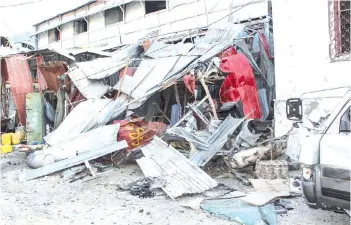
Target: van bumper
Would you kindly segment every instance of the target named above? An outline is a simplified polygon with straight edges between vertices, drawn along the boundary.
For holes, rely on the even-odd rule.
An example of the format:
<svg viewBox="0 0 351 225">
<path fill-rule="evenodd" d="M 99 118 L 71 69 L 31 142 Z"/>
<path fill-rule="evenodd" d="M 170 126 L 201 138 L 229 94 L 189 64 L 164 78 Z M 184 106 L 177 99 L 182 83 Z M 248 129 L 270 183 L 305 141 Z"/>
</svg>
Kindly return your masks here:
<svg viewBox="0 0 351 225">
<path fill-rule="evenodd" d="M 317 204 L 316 187 L 315 178 L 315 174 L 312 174 L 312 179 L 307 179 L 303 177 L 302 178 L 301 182 L 303 193 L 307 202 L 308 205 L 313 208 L 317 208 Z"/>
</svg>

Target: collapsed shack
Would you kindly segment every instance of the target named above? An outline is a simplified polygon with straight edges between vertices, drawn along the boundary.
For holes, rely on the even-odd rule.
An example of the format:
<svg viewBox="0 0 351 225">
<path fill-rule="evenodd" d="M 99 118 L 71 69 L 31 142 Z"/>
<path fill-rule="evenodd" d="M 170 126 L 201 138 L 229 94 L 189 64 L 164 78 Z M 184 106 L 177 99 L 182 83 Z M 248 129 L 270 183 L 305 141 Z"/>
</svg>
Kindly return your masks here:
<svg viewBox="0 0 351 225">
<path fill-rule="evenodd" d="M 33 168 L 20 175 L 20 180 L 30 180 L 82 164 L 88 168 L 92 176 L 96 176 L 89 161 L 95 161 L 112 163 L 116 166 L 132 158 L 136 159 L 146 177 L 153 180 L 153 187 L 160 187 L 173 199 L 185 194 L 200 193 L 217 186 L 217 182 L 205 173 L 215 161 L 220 161 L 225 165 L 227 170 L 239 169 L 256 165 L 258 160 L 275 159 L 285 151 L 285 139 L 273 139 L 272 121 L 273 115 L 272 103 L 274 98 L 274 73 L 273 62 L 268 43 L 263 33 L 264 27 L 257 24 L 253 25 L 235 24 L 225 22 L 210 26 L 204 36 L 193 37 L 186 34 L 181 41 L 170 41 L 158 39 L 157 32 L 150 33 L 137 43 L 121 47 L 111 52 L 93 50 L 87 51 L 55 51 L 60 59 L 46 60 L 44 52 L 36 52 L 26 57 L 37 59 L 37 87 L 32 89 L 32 82 L 27 72 L 26 89 L 22 85 L 19 93 L 17 86 L 18 73 L 11 71 L 6 72 L 13 96 L 24 95 L 19 105 L 15 100 L 19 120 L 18 125 L 26 127 L 26 144 L 16 143 L 15 147 L 28 153 L 28 166 Z M 13 59 L 24 62 L 26 58 L 17 55 L 5 59 L 5 68 L 12 68 L 7 64 Z M 272 178 L 286 178 L 285 172 L 276 172 Z M 263 171 L 259 177 L 263 179 L 268 176 Z M 194 186 L 186 186 L 191 182 Z M 178 179 L 172 180 L 172 175 Z"/>
</svg>

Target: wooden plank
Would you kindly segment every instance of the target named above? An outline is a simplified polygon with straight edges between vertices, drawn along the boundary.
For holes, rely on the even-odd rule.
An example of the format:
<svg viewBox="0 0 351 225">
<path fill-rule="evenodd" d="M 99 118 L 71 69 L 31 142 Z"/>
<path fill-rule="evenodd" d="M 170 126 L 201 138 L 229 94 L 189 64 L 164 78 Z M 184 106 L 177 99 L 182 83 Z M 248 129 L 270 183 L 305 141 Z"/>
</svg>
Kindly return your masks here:
<svg viewBox="0 0 351 225">
<path fill-rule="evenodd" d="M 90 161 L 84 161 L 86 167 L 87 167 L 94 178 L 96 177 L 96 175 L 91 166 L 89 162 Z"/>
<path fill-rule="evenodd" d="M 208 97 L 209 103 L 211 107 L 213 115 L 215 120 L 218 120 L 218 118 L 215 106 L 213 100 L 211 96 L 208 88 L 203 77 L 202 79 L 201 77 L 200 81 L 204 89 L 206 94 Z"/>
<path fill-rule="evenodd" d="M 84 161 L 89 161 L 103 156 L 116 151 L 121 150 L 128 147 L 128 143 L 124 140 L 120 142 L 117 142 L 108 147 L 101 149 L 98 151 L 90 151 L 71 158 L 56 162 L 40 168 L 32 170 L 28 170 L 18 176 L 20 181 L 24 181 L 34 179 L 40 177 L 71 167 L 86 162 Z"/>
</svg>

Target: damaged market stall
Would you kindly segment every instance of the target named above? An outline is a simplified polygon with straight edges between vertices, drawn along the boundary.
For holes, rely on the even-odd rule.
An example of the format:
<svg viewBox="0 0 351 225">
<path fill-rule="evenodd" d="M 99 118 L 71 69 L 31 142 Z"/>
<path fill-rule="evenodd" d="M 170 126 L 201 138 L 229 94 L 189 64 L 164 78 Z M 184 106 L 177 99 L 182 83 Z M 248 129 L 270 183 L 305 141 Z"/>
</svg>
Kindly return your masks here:
<svg viewBox="0 0 351 225">
<path fill-rule="evenodd" d="M 224 22 L 210 26 L 204 36 L 195 38 L 188 42 L 168 43 L 157 39 L 157 36 L 148 35 L 137 43 L 120 48 L 92 61 L 71 63 L 66 65 L 61 62 L 50 62 L 39 65 L 39 70 L 49 89 L 61 96 L 55 107 L 45 102 L 46 115 L 54 121 L 53 130 L 49 129 L 44 139 L 46 144 L 42 151 L 33 153 L 28 162 L 34 169 L 23 175 L 23 179 L 32 179 L 83 163 L 90 169 L 89 161 L 107 154 L 116 166 L 127 157 L 141 151 L 145 157 L 137 160 L 146 177 L 153 179 L 172 199 L 187 193 L 197 193 L 217 186 L 199 167 L 204 167 L 214 158 L 221 158 L 231 167 L 236 168 L 232 162 L 237 154 L 247 152 L 253 147 L 271 149 L 272 140 L 263 141 L 273 133 L 266 127 L 272 115 L 270 106 L 274 93 L 274 83 L 270 55 L 266 48 L 264 36 L 259 29 L 256 30 L 249 26 Z M 165 145 L 173 155 L 167 163 L 172 164 L 176 163 L 174 158 L 179 158 L 179 163 L 190 166 L 196 175 L 181 179 L 193 179 L 201 174 L 208 181 L 208 185 L 175 193 L 173 184 L 164 175 L 154 171 L 150 172 L 146 165 L 154 164 L 153 168 L 158 168 L 160 149 L 166 149 Z M 116 141 L 126 141 L 127 145 L 118 149 L 101 152 L 94 148 L 105 138 L 98 135 L 106 135 Z M 118 133 L 102 132 L 107 126 L 119 126 Z M 240 165 L 240 167 L 253 166 L 257 161 L 251 160 Z M 263 154 L 255 159 L 267 159 L 267 154 Z M 84 143 L 83 139 L 88 138 L 93 142 Z M 52 116 L 54 107 L 57 115 Z M 185 144 L 179 149 L 179 144 Z"/>
</svg>

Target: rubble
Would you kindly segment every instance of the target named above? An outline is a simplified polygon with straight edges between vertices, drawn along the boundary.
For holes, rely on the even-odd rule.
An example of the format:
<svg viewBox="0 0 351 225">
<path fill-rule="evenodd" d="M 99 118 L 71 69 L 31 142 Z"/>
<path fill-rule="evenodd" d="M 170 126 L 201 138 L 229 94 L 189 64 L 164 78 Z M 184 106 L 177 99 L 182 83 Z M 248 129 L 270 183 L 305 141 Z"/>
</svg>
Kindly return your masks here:
<svg viewBox="0 0 351 225">
<path fill-rule="evenodd" d="M 170 198 L 174 199 L 184 194 L 200 193 L 217 186 L 217 182 L 187 159 L 183 155 L 160 139 L 155 137 L 151 143 L 141 148 L 142 151 L 145 157 L 137 160 L 138 164 L 146 177 L 154 179 L 153 188 L 158 187 L 165 191 Z"/>
<path fill-rule="evenodd" d="M 259 30 L 247 32 L 248 27 L 243 24 L 222 23 L 210 25 L 204 37 L 198 37 L 190 43 L 184 41 L 173 43 L 148 35 L 133 44 L 123 46 L 112 52 L 104 52 L 96 49 L 74 50 L 47 50 L 28 53 L 29 57 L 37 57 L 38 89 L 31 89 L 32 81 L 23 55 L 6 58 L 7 75 L 11 84 L 17 85 L 19 77 L 13 71 L 21 70 L 25 84 L 21 89 L 11 89 L 15 95 L 20 91 L 23 96 L 14 99 L 20 121 L 15 125 L 27 125 L 27 139 L 22 141 L 25 145 L 16 145 L 16 149 L 30 153 L 27 158 L 28 169 L 18 179 L 25 181 L 60 172 L 63 181 L 74 182 L 90 174 L 94 179 L 102 173 L 96 167 L 100 164 L 112 167 L 135 160 L 146 178 L 134 183 L 128 188 L 123 190 L 141 198 L 155 197 L 155 189 L 161 189 L 173 200 L 189 194 L 200 194 L 204 196 L 188 202 L 187 207 L 205 210 L 247 224 L 259 221 L 275 225 L 275 209 L 269 202 L 276 198 L 289 195 L 289 188 L 283 187 L 281 179 L 287 179 L 287 164 L 282 162 L 269 174 L 271 163 L 286 150 L 286 139 L 272 137 L 271 120 L 274 80 L 273 67 L 264 36 Z M 35 123 L 43 133 L 34 140 L 28 132 L 29 123 L 34 124 L 31 119 L 27 119 L 22 103 L 26 96 L 30 97 L 34 93 L 41 100 L 42 111 L 36 115 L 43 124 Z M 246 194 L 224 185 L 219 185 L 206 167 L 218 160 L 222 166 L 214 170 L 220 173 L 227 173 L 248 187 L 252 184 L 258 190 Z M 256 35 L 260 52 L 252 53 L 251 36 L 243 37 L 239 35 L 251 33 Z M 61 61 L 52 60 L 43 64 L 45 52 L 60 55 Z M 258 180 L 238 169 L 255 167 Z M 95 56 L 82 61 L 77 56 L 82 53 Z M 22 60 L 21 68 L 14 68 L 12 63 Z M 28 108 L 35 106 L 28 101 Z"/>
</svg>

